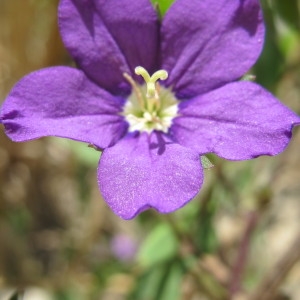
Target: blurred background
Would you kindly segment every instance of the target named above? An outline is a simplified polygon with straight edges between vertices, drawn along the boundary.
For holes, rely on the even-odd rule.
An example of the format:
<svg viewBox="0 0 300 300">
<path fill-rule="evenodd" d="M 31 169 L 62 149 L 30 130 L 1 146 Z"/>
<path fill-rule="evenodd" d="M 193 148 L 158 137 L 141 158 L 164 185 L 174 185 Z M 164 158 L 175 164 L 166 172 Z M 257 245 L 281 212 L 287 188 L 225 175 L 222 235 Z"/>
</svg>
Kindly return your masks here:
<svg viewBox="0 0 300 300">
<path fill-rule="evenodd" d="M 276 157 L 261 157 L 252 161 L 238 162 L 228 162 L 213 156 L 209 156 L 215 167 L 205 170 L 205 184 L 199 196 L 182 209 L 170 215 L 160 215 L 154 211 L 146 211 L 132 221 L 122 221 L 111 212 L 101 198 L 96 181 L 96 170 L 100 153 L 82 144 L 55 138 L 46 138 L 26 143 L 13 143 L 5 136 L 1 125 L 0 132 L 0 300 L 18 299 L 31 300 L 120 300 L 124 299 L 143 300 L 207 300 L 261 300 L 300 299 L 300 130 L 296 127 L 293 139 L 286 151 Z M 0 104 L 15 83 L 27 73 L 48 66 L 73 64 L 60 39 L 57 26 L 57 0 L 0 0 Z M 266 43 L 263 54 L 254 68 L 250 73 L 256 75 L 256 81 L 270 90 L 289 107 L 300 115 L 300 0 L 262 0 L 267 29 Z M 157 1 L 163 14 L 173 0 L 161 0 Z"/>
</svg>

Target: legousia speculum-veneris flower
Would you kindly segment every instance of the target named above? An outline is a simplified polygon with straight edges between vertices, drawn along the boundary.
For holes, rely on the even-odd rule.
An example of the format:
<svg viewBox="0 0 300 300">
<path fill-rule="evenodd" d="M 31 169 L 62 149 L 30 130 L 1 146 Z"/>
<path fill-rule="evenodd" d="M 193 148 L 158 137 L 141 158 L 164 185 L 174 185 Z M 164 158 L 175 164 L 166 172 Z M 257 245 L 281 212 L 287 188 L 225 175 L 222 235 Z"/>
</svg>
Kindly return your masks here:
<svg viewBox="0 0 300 300">
<path fill-rule="evenodd" d="M 214 153 L 226 159 L 235 160 L 251 159 L 261 155 L 275 155 L 284 150 L 291 138 L 293 126 L 300 124 L 299 117 L 282 104 L 267 91 L 253 82 L 239 80 L 253 66 L 261 51 L 264 39 L 264 25 L 259 0 L 176 0 L 161 21 L 149 0 L 61 0 L 59 6 L 59 26 L 64 43 L 78 65 L 78 69 L 63 66 L 44 69 L 30 74 L 18 82 L 6 99 L 1 109 L 0 119 L 8 136 L 14 141 L 26 141 L 45 136 L 55 136 L 68 138 L 92 144 L 103 151 L 98 168 L 98 181 L 101 192 L 106 202 L 117 215 L 128 220 L 147 208 L 154 208 L 162 213 L 169 213 L 183 206 L 199 192 L 203 181 L 203 172 L 199 155 Z"/>
</svg>

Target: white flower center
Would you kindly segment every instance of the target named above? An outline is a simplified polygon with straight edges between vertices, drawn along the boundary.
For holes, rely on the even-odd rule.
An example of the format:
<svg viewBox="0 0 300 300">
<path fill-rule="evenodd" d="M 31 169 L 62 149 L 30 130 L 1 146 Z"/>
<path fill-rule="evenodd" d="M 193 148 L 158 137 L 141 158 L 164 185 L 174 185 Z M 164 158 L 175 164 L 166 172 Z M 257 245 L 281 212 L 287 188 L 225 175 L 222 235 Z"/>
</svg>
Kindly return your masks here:
<svg viewBox="0 0 300 300">
<path fill-rule="evenodd" d="M 156 71 L 151 77 L 145 69 L 141 67 L 136 67 L 135 73 L 142 76 L 145 80 L 145 84 L 141 86 L 134 81 L 131 76 L 126 73 L 123 76 L 128 80 L 132 87 L 132 92 L 124 106 L 123 113 L 124 116 L 129 125 L 129 131 L 132 132 L 137 130 L 141 132 L 146 132 L 150 133 L 154 130 L 162 131 L 167 133 L 172 123 L 172 120 L 177 116 L 178 110 L 178 102 L 171 90 L 161 87 L 157 82 L 158 79 L 165 80 L 168 76 L 167 72 L 163 70 Z"/>
</svg>

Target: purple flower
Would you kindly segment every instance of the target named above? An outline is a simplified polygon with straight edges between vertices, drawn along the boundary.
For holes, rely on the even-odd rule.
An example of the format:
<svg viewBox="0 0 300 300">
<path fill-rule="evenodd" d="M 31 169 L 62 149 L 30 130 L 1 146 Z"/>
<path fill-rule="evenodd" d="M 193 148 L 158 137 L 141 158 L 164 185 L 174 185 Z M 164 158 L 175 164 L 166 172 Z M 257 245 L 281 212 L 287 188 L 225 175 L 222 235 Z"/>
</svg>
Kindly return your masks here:
<svg viewBox="0 0 300 300">
<path fill-rule="evenodd" d="M 111 249 L 116 258 L 117 258 L 123 261 L 129 261 L 133 259 L 137 251 L 138 245 L 137 241 L 129 235 L 123 234 L 116 234 L 111 241 Z"/>
<path fill-rule="evenodd" d="M 62 37 L 66 46 L 80 68 L 62 67 L 47 68 L 28 75 L 15 86 L 2 106 L 0 118 L 5 127 L 7 135 L 14 141 L 25 141 L 49 135 L 69 138 L 92 144 L 103 151 L 98 168 L 98 181 L 103 197 L 114 212 L 124 219 L 130 219 L 140 212 L 151 207 L 162 213 L 167 213 L 182 207 L 198 193 L 203 181 L 203 172 L 199 156 L 211 152 L 230 160 L 241 160 L 254 158 L 260 155 L 274 155 L 284 150 L 290 140 L 293 126 L 300 124 L 300 118 L 283 105 L 268 92 L 254 83 L 240 80 L 241 76 L 254 64 L 261 51 L 264 38 L 264 28 L 262 14 L 258 0 L 177 0 L 161 22 L 149 0 L 61 0 L 59 7 L 59 22 Z"/>
</svg>

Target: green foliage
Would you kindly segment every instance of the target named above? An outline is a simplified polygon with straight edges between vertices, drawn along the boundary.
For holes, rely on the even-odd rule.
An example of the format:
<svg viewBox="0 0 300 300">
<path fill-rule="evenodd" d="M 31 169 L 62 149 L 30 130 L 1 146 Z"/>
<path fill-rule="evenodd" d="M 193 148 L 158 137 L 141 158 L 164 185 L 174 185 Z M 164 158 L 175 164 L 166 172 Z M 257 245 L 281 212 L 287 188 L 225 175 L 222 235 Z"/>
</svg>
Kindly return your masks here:
<svg viewBox="0 0 300 300">
<path fill-rule="evenodd" d="M 14 232 L 15 233 L 21 236 L 27 234 L 30 228 L 32 220 L 31 221 L 31 217 L 29 213 L 26 209 L 17 209 L 13 211 L 6 216 L 9 223 Z"/>
<path fill-rule="evenodd" d="M 178 242 L 171 228 L 168 224 L 162 223 L 156 226 L 147 237 L 141 246 L 138 255 L 138 260 L 139 264 L 145 267 L 150 267 L 168 260 L 174 258 L 177 253 L 178 249 Z"/>
<path fill-rule="evenodd" d="M 55 299 L 58 300 L 81 300 L 82 298 L 76 289 L 74 284 L 74 287 L 73 285 L 72 288 L 62 290 L 57 292 L 55 296 Z"/>
<path fill-rule="evenodd" d="M 262 2 L 264 9 L 264 17 L 266 21 L 266 30 L 265 45 L 262 53 L 257 63 L 256 62 L 255 70 L 257 81 L 264 86 L 269 89 L 274 89 L 275 84 L 279 79 L 281 75 L 282 69 L 282 62 L 285 60 L 281 52 L 277 41 L 274 15 L 270 6 L 266 0 Z"/>
<path fill-rule="evenodd" d="M 300 24 L 299 5 L 299 1 L 297 0 L 289 0 L 285 1 L 279 0 L 274 0 L 273 3 L 274 8 L 274 12 L 278 14 L 281 18 L 283 20 L 293 29 L 298 30 L 300 30 Z"/>
<path fill-rule="evenodd" d="M 287 1 L 277 0 L 272 1 L 262 0 L 262 4 L 266 28 L 266 35 L 264 49 L 254 69 L 257 76 L 257 82 L 269 89 L 274 90 L 279 81 L 285 72 L 287 67 L 286 63 L 291 52 L 295 51 L 299 42 L 300 17 L 299 14 L 299 0 L 291 0 Z"/>
<path fill-rule="evenodd" d="M 184 274 L 184 270 L 179 263 L 175 261 L 171 261 L 171 262 L 160 264 L 147 270 L 143 275 L 139 277 L 136 288 L 134 292 L 130 298 L 132 300 L 174 300 L 181 299 L 180 295 L 180 291 L 182 280 Z"/>
<path fill-rule="evenodd" d="M 239 241 L 245 232 L 237 233 L 230 226 L 245 226 L 243 216 L 253 208 L 263 215 L 264 211 L 257 206 L 277 205 L 278 199 L 271 204 L 274 182 L 278 182 L 278 174 L 289 168 L 288 162 L 282 169 L 278 159 L 272 171 L 272 179 L 264 178 L 258 185 L 253 179 L 255 174 L 261 175 L 260 161 L 245 163 L 228 163 L 211 155 L 199 157 L 199 161 L 205 169 L 214 168 L 205 172 L 204 185 L 198 197 L 176 212 L 164 217 L 149 210 L 131 221 L 121 221 L 105 208 L 97 189 L 95 176 L 88 176 L 95 173 L 101 153 L 86 144 L 59 139 L 49 145 L 29 143 L 20 154 L 11 144 L 2 139 L 0 148 L 1 160 L 1 183 L 3 190 L 0 203 L 1 209 L 0 251 L 1 289 L 7 283 L 12 287 L 44 284 L 55 300 L 101 299 L 158 300 L 182 300 L 182 282 L 186 281 L 192 288 L 190 299 L 230 299 L 223 296 L 209 297 L 221 294 L 225 287 L 216 285 L 213 276 L 205 273 L 205 259 L 211 256 L 228 267 L 230 275 L 239 253 Z M 299 95 L 299 67 L 300 31 L 299 0 L 261 0 L 267 29 L 264 50 L 252 73 L 256 75 L 255 81 L 274 91 L 282 89 L 282 83 L 289 83 L 282 94 Z M 117 232 L 128 232 L 136 237 L 145 236 L 134 261 L 118 260 L 114 255 L 109 241 Z M 250 241 L 254 259 L 246 261 L 241 286 L 243 292 L 252 291 L 260 282 L 265 272 L 263 260 L 253 247 L 254 238 Z M 46 2 L 56 15 L 55 1 L 33 0 L 26 14 L 20 7 L 23 1 L 3 1 L 2 6 L 16 5 L 16 11 L 27 17 L 36 8 L 41 12 Z M 219 217 L 225 217 L 232 222 L 226 232 L 231 237 L 240 234 L 225 245 L 221 239 Z M 162 18 L 175 0 L 151 0 Z M 11 57 L 25 65 L 20 74 L 36 68 L 25 60 L 13 50 Z M 17 49 L 28 49 L 37 43 L 28 37 L 28 45 L 18 32 L 17 38 L 24 44 L 13 43 Z M 47 59 L 63 65 L 54 58 L 60 50 L 43 46 L 36 49 L 48 49 Z M 0 28 L 12 28 L 20 23 L 23 27 L 21 15 L 13 15 L 11 23 Z M 3 57 L 9 76 L 13 73 L 15 66 L 11 67 L 7 58 Z M 253 233 L 260 234 L 270 224 L 264 224 Z M 47 26 L 37 26 L 32 23 L 28 28 L 37 28 L 43 32 Z M 23 175 L 19 172 L 12 172 L 17 165 L 25 170 Z M 214 266 L 215 270 L 222 270 L 223 264 Z M 242 80 L 253 80 L 252 76 L 246 75 Z M 116 280 L 123 275 L 128 281 Z M 15 292 L 11 300 L 20 298 Z M 60 179 L 67 184 L 61 188 Z M 36 18 L 26 17 L 30 23 Z M 48 204 L 44 206 L 37 206 L 40 202 Z M 49 45 L 57 45 L 49 39 Z M 27 186 L 29 181 L 35 184 Z M 43 157 L 38 158 L 40 151 Z M 123 295 L 109 294 L 113 292 Z M 42 219 L 47 214 L 47 220 Z M 56 175 L 64 173 L 62 177 Z M 37 150 L 42 145 L 46 146 Z"/>
<path fill-rule="evenodd" d="M 195 232 L 194 237 L 198 252 L 203 253 L 209 253 L 215 250 L 217 246 L 217 242 L 214 225 L 213 223 L 217 208 L 216 202 L 212 200 L 208 202 L 203 204 L 200 209 L 197 218 L 194 220 L 195 224 Z"/>
<path fill-rule="evenodd" d="M 150 233 L 142 244 L 137 257 L 137 261 L 142 269 L 142 273 L 139 277 L 136 288 L 131 298 L 129 299 L 138 300 L 140 299 L 151 300 L 161 299 L 166 300 L 173 300 L 180 299 L 180 285 L 184 271 L 179 262 L 178 261 L 178 256 L 179 244 L 172 228 L 166 223 L 159 223 Z"/>
</svg>

